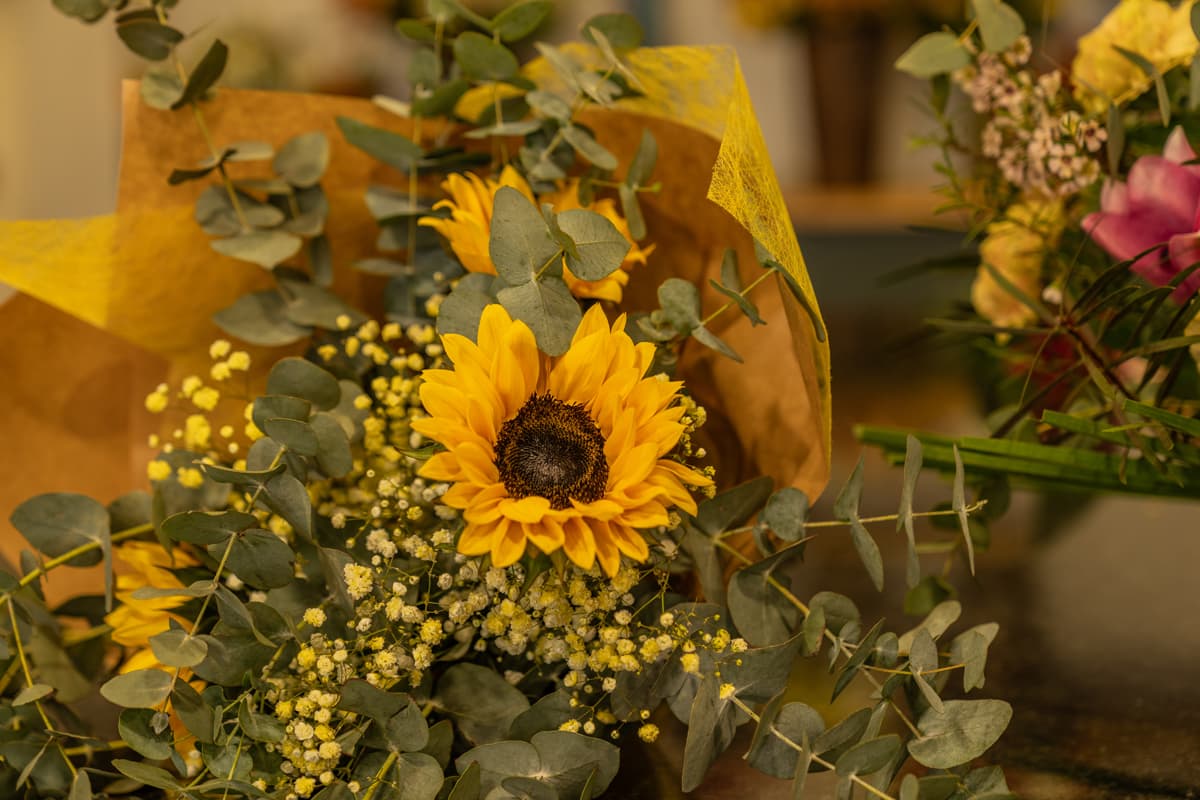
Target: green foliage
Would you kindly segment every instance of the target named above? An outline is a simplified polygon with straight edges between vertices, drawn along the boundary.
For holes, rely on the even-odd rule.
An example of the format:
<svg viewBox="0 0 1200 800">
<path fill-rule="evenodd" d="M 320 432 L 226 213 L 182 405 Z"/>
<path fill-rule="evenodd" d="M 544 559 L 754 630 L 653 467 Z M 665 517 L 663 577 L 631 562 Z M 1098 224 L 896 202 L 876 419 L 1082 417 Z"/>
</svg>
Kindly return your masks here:
<svg viewBox="0 0 1200 800">
<path fill-rule="evenodd" d="M 954 34 L 946 32 L 937 32 L 924 35 L 906 50 L 895 62 L 895 68 L 919 78 L 929 78 L 954 71 L 966 66 L 971 59 L 963 45 Z"/>
</svg>

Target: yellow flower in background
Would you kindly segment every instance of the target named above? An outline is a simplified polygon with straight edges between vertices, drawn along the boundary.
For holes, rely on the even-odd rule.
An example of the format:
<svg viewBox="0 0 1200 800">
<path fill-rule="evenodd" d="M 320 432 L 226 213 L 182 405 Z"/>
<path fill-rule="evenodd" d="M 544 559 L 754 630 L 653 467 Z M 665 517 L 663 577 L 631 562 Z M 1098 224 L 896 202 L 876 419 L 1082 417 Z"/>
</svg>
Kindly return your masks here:
<svg viewBox="0 0 1200 800">
<path fill-rule="evenodd" d="M 425 478 L 452 483 L 441 502 L 462 510 L 466 524 L 457 546 L 466 555 L 490 554 L 495 567 L 515 563 L 531 545 L 548 554 L 560 549 L 577 565 L 588 569 L 597 561 L 609 576 L 615 575 L 622 555 L 643 562 L 649 549 L 640 529 L 666 525 L 673 506 L 694 514 L 697 507 L 686 486 L 711 486 L 711 479 L 665 456 L 676 446 L 683 431 L 683 407 L 676 402 L 681 383 L 645 376 L 655 353 L 652 343 L 635 344 L 624 331 L 624 315 L 610 326 L 599 305 L 587 311 L 566 354 L 554 359 L 541 354 L 527 325 L 511 319 L 502 306 L 488 305 L 482 314 L 477 344 L 460 335 L 446 334 L 442 340 L 454 370 L 426 370 L 419 394 L 429 417 L 413 421 L 413 428 L 448 448 L 430 458 L 419 472 Z"/>
<path fill-rule="evenodd" d="M 170 570 L 179 567 L 196 566 L 197 561 L 176 548 L 173 559 L 157 542 L 130 541 L 115 547 L 113 554 L 118 568 L 115 596 L 118 606 L 105 617 L 105 622 L 114 629 L 111 635 L 114 642 L 136 650 L 120 667 L 121 673 L 148 668 L 161 668 L 149 645 L 149 638 L 168 629 L 171 619 L 186 626 L 191 622 L 171 612 L 188 600 L 183 597 L 169 597 L 149 599 L 133 598 L 134 591 L 144 587 L 165 588 L 185 588 Z"/>
<path fill-rule="evenodd" d="M 1190 62 L 1197 52 L 1198 42 L 1189 22 L 1193 0 L 1174 6 L 1164 0 L 1122 0 L 1094 30 L 1080 38 L 1076 57 L 1072 65 L 1072 81 L 1077 99 L 1092 113 L 1104 112 L 1111 101 L 1119 105 L 1134 99 L 1151 88 L 1153 79 L 1114 48 L 1119 47 L 1145 57 L 1161 73 Z"/>
<path fill-rule="evenodd" d="M 1042 291 L 1042 269 L 1046 251 L 1056 245 L 1064 224 L 1062 206 L 1058 201 L 1028 200 L 1009 207 L 1004 218 L 988 225 L 985 238 L 980 246 L 980 260 L 996 270 L 1028 297 L 1038 299 Z M 1020 327 L 1037 319 L 1034 311 L 1004 287 L 981 264 L 971 290 L 972 304 L 980 315 L 995 325 L 1005 327 Z"/>
<path fill-rule="evenodd" d="M 481 178 L 474 173 L 452 174 L 441 184 L 449 197 L 436 203 L 434 209 L 450 209 L 451 218 L 423 217 L 419 224 L 433 228 L 447 240 L 466 271 L 496 275 L 496 269 L 490 258 L 489 245 L 495 192 L 505 185 L 515 189 L 537 206 L 542 202 L 549 202 L 556 211 L 584 208 L 577 200 L 578 181 L 569 181 L 564 188 L 552 194 L 536 199 L 527 181 L 509 164 L 502 171 L 499 179 Z M 564 278 L 572 293 L 578 297 L 619 302 L 628 279 L 627 271 L 638 263 L 644 264 L 652 248 L 640 248 L 633 240 L 626 222 L 611 199 L 600 199 L 586 208 L 607 217 L 630 242 L 631 248 L 620 269 L 598 281 L 584 281 L 577 278 L 564 266 Z"/>
</svg>

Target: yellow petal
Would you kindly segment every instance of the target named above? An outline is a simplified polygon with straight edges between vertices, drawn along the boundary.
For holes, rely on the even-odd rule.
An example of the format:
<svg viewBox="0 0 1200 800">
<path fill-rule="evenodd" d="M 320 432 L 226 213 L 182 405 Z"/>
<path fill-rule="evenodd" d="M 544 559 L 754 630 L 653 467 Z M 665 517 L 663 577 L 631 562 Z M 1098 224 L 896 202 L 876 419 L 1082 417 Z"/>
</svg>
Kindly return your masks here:
<svg viewBox="0 0 1200 800">
<path fill-rule="evenodd" d="M 592 531 L 587 522 L 577 517 L 571 516 L 564 520 L 563 527 L 564 540 L 562 547 L 564 552 L 571 561 L 586 570 L 591 568 L 594 564 L 596 552 Z"/>
<path fill-rule="evenodd" d="M 523 526 L 519 523 L 513 523 L 502 518 L 496 524 L 492 534 L 492 541 L 491 554 L 493 565 L 497 567 L 505 567 L 517 562 L 525 552 L 526 540 Z"/>
<path fill-rule="evenodd" d="M 518 500 L 506 498 L 499 503 L 499 510 L 503 515 L 511 520 L 522 523 L 538 523 L 550 510 L 550 501 L 543 497 L 534 495 Z"/>
<path fill-rule="evenodd" d="M 491 548 L 493 526 L 468 524 L 460 536 L 457 546 L 458 552 L 470 556 L 478 556 L 489 552 Z"/>
<path fill-rule="evenodd" d="M 528 541 L 535 545 L 544 553 L 550 553 L 559 549 L 564 543 L 565 535 L 561 524 L 551 516 L 547 516 L 539 522 L 523 525 L 525 535 Z"/>
</svg>

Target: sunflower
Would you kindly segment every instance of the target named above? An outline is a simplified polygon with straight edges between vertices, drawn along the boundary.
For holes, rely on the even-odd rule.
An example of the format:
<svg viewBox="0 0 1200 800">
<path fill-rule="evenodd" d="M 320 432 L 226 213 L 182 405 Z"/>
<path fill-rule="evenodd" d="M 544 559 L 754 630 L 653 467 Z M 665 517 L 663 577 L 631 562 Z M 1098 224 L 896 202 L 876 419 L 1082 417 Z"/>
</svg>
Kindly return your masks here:
<svg viewBox="0 0 1200 800">
<path fill-rule="evenodd" d="M 696 503 L 686 487 L 711 486 L 709 477 L 667 457 L 680 441 L 685 408 L 677 402 L 682 384 L 646 374 L 655 352 L 652 343 L 635 344 L 625 332 L 623 314 L 610 327 L 599 305 L 587 311 L 566 354 L 553 359 L 539 352 L 530 329 L 497 305 L 488 305 L 481 316 L 477 344 L 458 334 L 445 334 L 442 341 L 455 369 L 425 370 L 420 395 L 428 416 L 414 421 L 413 428 L 448 448 L 430 458 L 419 471 L 422 477 L 452 483 L 441 501 L 462 511 L 466 525 L 457 546 L 466 555 L 490 554 L 495 567 L 515 563 L 531 545 L 548 554 L 561 549 L 570 560 L 588 570 L 597 560 L 607 575 L 615 575 L 622 554 L 637 562 L 648 557 L 648 544 L 639 529 L 667 525 L 671 507 L 695 514 Z"/>
<path fill-rule="evenodd" d="M 148 587 L 164 589 L 184 588 L 183 584 L 170 570 L 177 567 L 195 566 L 197 562 L 179 549 L 170 555 L 158 542 L 129 541 L 114 549 L 114 559 L 129 569 L 117 575 L 115 597 L 121 604 L 105 616 L 105 621 L 112 629 L 112 641 L 135 650 L 121 665 L 120 672 L 124 673 L 147 668 L 162 668 L 152 651 L 149 642 L 150 638 L 167 630 L 172 619 L 185 627 L 191 623 L 172 611 L 188 600 L 182 596 L 139 599 L 133 596 L 137 589 Z"/>
<path fill-rule="evenodd" d="M 494 198 L 498 189 L 507 186 L 515 189 L 536 205 L 540 202 L 548 203 L 557 211 L 585 208 L 605 216 L 630 243 L 631 247 L 620 268 L 604 278 L 596 281 L 586 281 L 576 278 L 564 264 L 564 279 L 576 297 L 620 302 L 623 290 L 628 281 L 628 272 L 636 263 L 645 264 L 654 246 L 642 248 L 634 242 L 627 222 L 618 212 L 615 202 L 607 198 L 598 199 L 586 207 L 578 202 L 578 179 L 570 180 L 559 190 L 536 199 L 527 181 L 510 165 L 504 167 L 499 179 L 481 178 L 474 173 L 450 174 L 441 185 L 449 197 L 435 204 L 434 209 L 449 209 L 451 218 L 423 217 L 418 223 L 432 228 L 446 238 L 455 254 L 467 271 L 497 275 L 489 253 L 489 245 Z"/>
</svg>

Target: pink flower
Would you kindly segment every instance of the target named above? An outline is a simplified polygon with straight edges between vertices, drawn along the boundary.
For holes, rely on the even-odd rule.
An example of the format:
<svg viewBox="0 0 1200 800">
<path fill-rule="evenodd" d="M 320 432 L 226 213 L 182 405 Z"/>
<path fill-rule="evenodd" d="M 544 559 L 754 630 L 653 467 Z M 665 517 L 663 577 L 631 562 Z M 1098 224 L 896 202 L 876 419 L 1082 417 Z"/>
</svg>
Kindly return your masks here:
<svg viewBox="0 0 1200 800">
<path fill-rule="evenodd" d="M 1180 272 L 1200 260 L 1200 165 L 1187 164 L 1197 158 L 1182 128 L 1177 126 L 1167 139 L 1162 156 L 1150 155 L 1139 158 L 1132 167 L 1126 183 L 1108 179 L 1102 190 L 1100 211 L 1089 214 L 1083 218 L 1083 229 L 1113 257 L 1119 260 L 1137 259 L 1131 264 L 1131 270 L 1155 285 L 1165 285 Z M 1173 294 L 1175 300 L 1185 302 L 1200 286 L 1199 270 L 1187 278 Z"/>
</svg>

